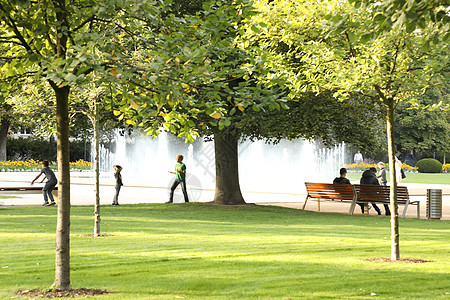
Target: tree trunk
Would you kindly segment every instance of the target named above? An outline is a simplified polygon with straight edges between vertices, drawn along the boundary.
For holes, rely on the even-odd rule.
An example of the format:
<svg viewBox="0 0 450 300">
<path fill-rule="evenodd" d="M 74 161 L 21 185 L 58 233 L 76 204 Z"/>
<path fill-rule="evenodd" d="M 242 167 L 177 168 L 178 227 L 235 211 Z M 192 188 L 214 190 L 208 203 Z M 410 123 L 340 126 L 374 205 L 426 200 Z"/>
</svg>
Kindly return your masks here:
<svg viewBox="0 0 450 300">
<path fill-rule="evenodd" d="M 388 143 L 389 169 L 391 182 L 390 189 L 391 218 L 391 260 L 400 260 L 399 235 L 398 210 L 397 193 L 397 186 L 395 156 L 394 129 L 393 127 L 394 123 L 394 105 L 392 100 L 390 103 L 386 105 L 386 111 L 387 131 Z"/>
<path fill-rule="evenodd" d="M 99 117 L 98 112 L 99 114 L 99 109 L 97 101 L 96 101 L 94 109 L 94 118 L 93 122 L 94 128 L 94 150 L 95 156 L 94 160 L 95 178 L 95 201 L 94 216 L 95 220 L 94 231 L 94 236 L 96 237 L 100 236 L 100 224 L 101 220 L 100 215 L 100 185 L 99 154 Z"/>
<path fill-rule="evenodd" d="M 220 132 L 214 134 L 215 150 L 216 174 L 216 186 L 215 190 L 214 203 L 228 205 L 246 204 L 245 202 L 240 189 L 238 163 L 238 139 L 233 135 Z"/>
<path fill-rule="evenodd" d="M 71 205 L 70 200 L 70 168 L 69 164 L 70 160 L 69 147 L 69 124 L 68 107 L 69 87 L 55 88 L 57 104 L 57 111 L 56 115 L 57 125 L 57 147 L 58 179 L 59 183 L 58 192 L 58 210 L 56 236 L 55 280 L 53 286 L 63 290 L 71 290 L 70 275 L 70 209 Z"/>
<path fill-rule="evenodd" d="M 11 123 L 7 120 L 3 119 L 1 120 L 0 129 L 0 161 L 6 161 L 7 159 L 7 137 L 10 124 Z"/>
</svg>

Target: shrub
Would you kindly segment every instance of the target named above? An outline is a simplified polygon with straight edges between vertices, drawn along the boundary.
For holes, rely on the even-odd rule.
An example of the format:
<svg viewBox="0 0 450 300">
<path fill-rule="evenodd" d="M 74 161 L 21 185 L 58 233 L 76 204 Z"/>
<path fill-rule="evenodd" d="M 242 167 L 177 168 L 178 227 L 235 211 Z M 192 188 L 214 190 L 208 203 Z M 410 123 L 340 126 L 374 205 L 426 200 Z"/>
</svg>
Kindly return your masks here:
<svg viewBox="0 0 450 300">
<path fill-rule="evenodd" d="M 438 160 L 430 158 L 426 158 L 418 161 L 416 164 L 420 173 L 441 173 L 443 169 L 443 165 Z"/>
<path fill-rule="evenodd" d="M 45 160 L 52 161 L 56 161 L 56 140 L 32 137 L 30 138 L 8 138 L 7 143 L 7 159 L 12 160 L 27 160 L 32 158 L 39 161 Z M 84 141 L 74 140 L 70 140 L 70 161 L 76 161 L 85 158 L 89 160 L 90 156 L 90 143 L 85 144 Z"/>
</svg>

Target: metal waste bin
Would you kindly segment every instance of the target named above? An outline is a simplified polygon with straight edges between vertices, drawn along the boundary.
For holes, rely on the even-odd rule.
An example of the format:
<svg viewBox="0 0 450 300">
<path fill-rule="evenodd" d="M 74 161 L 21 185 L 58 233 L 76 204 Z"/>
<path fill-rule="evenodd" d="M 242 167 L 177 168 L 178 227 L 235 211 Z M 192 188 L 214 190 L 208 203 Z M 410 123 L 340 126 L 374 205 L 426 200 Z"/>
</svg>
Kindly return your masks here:
<svg viewBox="0 0 450 300">
<path fill-rule="evenodd" d="M 441 219 L 442 215 L 442 190 L 440 189 L 427 189 L 427 197 L 426 210 L 426 214 L 428 219 Z"/>
</svg>

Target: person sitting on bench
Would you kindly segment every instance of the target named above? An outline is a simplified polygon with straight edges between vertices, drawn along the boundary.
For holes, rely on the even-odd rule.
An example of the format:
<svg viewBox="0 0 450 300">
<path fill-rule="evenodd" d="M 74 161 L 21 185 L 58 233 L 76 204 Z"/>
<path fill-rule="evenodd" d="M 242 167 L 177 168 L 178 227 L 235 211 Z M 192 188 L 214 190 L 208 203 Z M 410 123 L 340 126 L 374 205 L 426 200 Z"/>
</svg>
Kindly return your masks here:
<svg viewBox="0 0 450 300">
<path fill-rule="evenodd" d="M 377 171 L 375 167 L 372 167 L 368 170 L 364 171 L 360 180 L 360 184 L 376 185 L 380 185 L 378 180 L 376 176 Z M 388 204 L 384 204 L 386 217 L 387 216 L 391 215 L 390 210 Z M 378 215 L 381 215 L 381 211 L 378 206 L 374 203 L 371 203 L 373 208 L 377 211 Z"/>
<path fill-rule="evenodd" d="M 336 177 L 333 181 L 333 184 L 351 184 L 350 180 L 347 178 L 346 177 L 347 172 L 346 168 L 341 168 L 340 171 L 340 177 Z M 364 212 L 364 204 L 360 203 L 357 204 L 361 207 L 361 210 L 363 214 Z"/>
</svg>

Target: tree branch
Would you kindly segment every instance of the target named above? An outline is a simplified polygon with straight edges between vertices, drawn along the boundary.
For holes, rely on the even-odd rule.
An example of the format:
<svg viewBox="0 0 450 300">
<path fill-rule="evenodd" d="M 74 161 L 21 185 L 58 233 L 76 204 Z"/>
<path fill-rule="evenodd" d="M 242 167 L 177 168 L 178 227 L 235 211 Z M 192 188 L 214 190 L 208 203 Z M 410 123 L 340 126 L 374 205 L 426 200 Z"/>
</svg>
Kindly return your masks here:
<svg viewBox="0 0 450 300">
<path fill-rule="evenodd" d="M 6 25 L 12 29 L 20 43 L 27 51 L 32 52 L 33 52 L 32 48 L 31 47 L 26 41 L 18 29 L 14 21 L 4 7 L 0 3 L 0 10 L 4 12 L 5 15 L 7 20 L 5 20 Z"/>
</svg>

